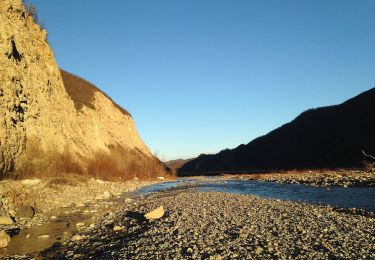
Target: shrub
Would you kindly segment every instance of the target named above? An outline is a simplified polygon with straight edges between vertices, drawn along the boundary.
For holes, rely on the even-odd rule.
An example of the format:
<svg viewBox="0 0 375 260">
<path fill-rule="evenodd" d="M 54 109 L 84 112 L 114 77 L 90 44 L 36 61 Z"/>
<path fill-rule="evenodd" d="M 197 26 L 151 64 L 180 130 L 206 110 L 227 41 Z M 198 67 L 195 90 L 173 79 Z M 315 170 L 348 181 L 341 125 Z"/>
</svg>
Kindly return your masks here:
<svg viewBox="0 0 375 260">
<path fill-rule="evenodd" d="M 96 153 L 94 159 L 89 162 L 88 167 L 88 174 L 106 180 L 126 180 L 134 178 L 145 179 L 155 179 L 156 177 L 173 178 L 173 174 L 169 173 L 163 163 L 156 158 L 148 156 L 136 150 L 129 150 L 116 146 L 111 146 L 108 153 L 102 151 Z"/>
<path fill-rule="evenodd" d="M 17 167 L 10 177 L 14 179 L 36 178 L 49 177 L 54 177 L 58 176 L 62 174 L 71 173 L 83 175 L 85 173 L 83 168 L 78 162 L 74 160 L 70 153 L 67 152 L 68 149 L 65 149 L 63 153 L 58 152 L 44 151 L 39 145 L 38 141 L 34 140 L 30 140 L 26 142 L 25 150 L 19 159 Z"/>
<path fill-rule="evenodd" d="M 24 151 L 18 160 L 16 170 L 5 177 L 15 179 L 38 178 L 48 178 L 52 177 L 56 179 L 50 184 L 66 184 L 73 185 L 70 177 L 73 175 L 83 176 L 83 178 L 93 177 L 111 181 L 122 181 L 135 178 L 147 180 L 159 177 L 163 177 L 167 179 L 175 178 L 176 176 L 167 171 L 163 163 L 155 157 L 148 156 L 137 150 L 128 150 L 118 146 L 109 146 L 109 152 L 99 151 L 95 154 L 93 158 L 79 164 L 70 153 L 68 147 L 62 152 L 58 152 L 44 151 L 39 145 L 38 140 L 28 140 Z"/>
</svg>

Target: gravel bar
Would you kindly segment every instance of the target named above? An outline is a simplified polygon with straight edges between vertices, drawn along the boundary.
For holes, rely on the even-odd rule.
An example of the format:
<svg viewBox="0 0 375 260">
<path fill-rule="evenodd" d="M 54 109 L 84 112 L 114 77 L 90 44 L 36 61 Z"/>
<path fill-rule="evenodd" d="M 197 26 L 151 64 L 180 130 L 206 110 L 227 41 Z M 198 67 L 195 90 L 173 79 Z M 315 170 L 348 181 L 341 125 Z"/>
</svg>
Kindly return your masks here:
<svg viewBox="0 0 375 260">
<path fill-rule="evenodd" d="M 156 193 L 124 205 L 121 210 L 107 214 L 98 219 L 94 226 L 84 229 L 78 239 L 68 241 L 43 252 L 42 256 L 52 258 L 99 259 L 375 259 L 375 218 L 367 216 L 348 214 L 328 206 L 323 206 L 261 198 L 255 196 L 208 192 L 200 192 L 190 189 Z M 163 218 L 150 222 L 143 218 L 143 214 L 162 205 L 166 212 Z M 113 231 L 114 226 L 124 227 L 123 231 Z"/>
</svg>

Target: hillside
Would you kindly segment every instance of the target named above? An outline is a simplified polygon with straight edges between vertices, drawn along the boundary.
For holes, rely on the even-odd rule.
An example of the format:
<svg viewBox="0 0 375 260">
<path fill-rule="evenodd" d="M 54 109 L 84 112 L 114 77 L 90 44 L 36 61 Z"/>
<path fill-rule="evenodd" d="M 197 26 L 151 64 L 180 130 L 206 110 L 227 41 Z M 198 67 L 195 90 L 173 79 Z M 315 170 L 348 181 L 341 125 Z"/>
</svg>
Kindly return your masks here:
<svg viewBox="0 0 375 260">
<path fill-rule="evenodd" d="M 95 86 L 81 78 L 59 69 L 56 63 L 53 52 L 46 40 L 47 31 L 38 25 L 25 7 L 21 0 L 5 0 L 0 2 L 0 52 L 4 54 L 0 56 L 0 118 L 4 123 L 0 125 L 0 179 L 4 177 L 15 177 L 20 178 L 34 175 L 55 174 L 70 172 L 86 173 L 100 175 L 130 177 L 128 173 L 136 173 L 157 172 L 163 168 L 161 164 L 151 153 L 148 147 L 144 144 L 137 131 L 131 115 Z"/>
<path fill-rule="evenodd" d="M 375 87 L 341 104 L 327 107 L 323 107 L 306 111 L 301 114 L 292 121 L 276 129 L 265 135 L 255 139 L 246 145 L 241 145 L 231 150 L 224 150 L 214 155 L 202 155 L 186 164 L 178 171 L 182 173 L 220 171 L 242 171 L 288 169 L 305 169 L 351 167 L 359 167 L 365 159 L 360 150 L 375 154 Z"/>
<path fill-rule="evenodd" d="M 166 166 L 174 172 L 175 172 L 185 164 L 190 161 L 194 159 L 175 159 L 177 160 L 172 160 L 164 162 Z"/>
</svg>

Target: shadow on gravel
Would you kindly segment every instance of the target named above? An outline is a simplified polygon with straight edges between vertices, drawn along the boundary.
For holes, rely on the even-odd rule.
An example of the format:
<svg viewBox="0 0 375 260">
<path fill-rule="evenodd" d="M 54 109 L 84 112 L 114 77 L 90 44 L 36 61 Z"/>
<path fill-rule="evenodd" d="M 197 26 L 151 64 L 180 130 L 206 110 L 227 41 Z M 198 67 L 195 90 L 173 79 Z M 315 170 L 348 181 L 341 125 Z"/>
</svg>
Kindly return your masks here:
<svg viewBox="0 0 375 260">
<path fill-rule="evenodd" d="M 147 221 L 147 220 L 144 216 L 144 214 L 138 212 L 132 211 L 126 211 L 124 215 L 126 217 L 137 221 L 139 225 L 140 224 L 141 224 Z"/>
</svg>

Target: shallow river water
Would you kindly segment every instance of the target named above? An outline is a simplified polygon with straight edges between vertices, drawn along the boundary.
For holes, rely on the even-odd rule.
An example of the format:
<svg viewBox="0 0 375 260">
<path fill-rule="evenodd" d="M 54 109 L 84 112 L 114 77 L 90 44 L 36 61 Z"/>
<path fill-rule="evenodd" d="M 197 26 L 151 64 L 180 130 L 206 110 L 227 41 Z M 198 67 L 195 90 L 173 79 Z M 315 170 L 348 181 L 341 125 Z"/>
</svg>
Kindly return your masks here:
<svg viewBox="0 0 375 260">
<path fill-rule="evenodd" d="M 157 184 L 145 187 L 133 193 L 135 196 L 146 195 L 151 192 L 161 191 L 169 189 L 179 189 L 194 188 L 200 191 L 204 191 L 221 192 L 237 194 L 248 194 L 268 198 L 303 202 L 317 204 L 329 205 L 341 208 L 353 208 L 362 209 L 368 211 L 375 211 L 375 189 L 363 187 L 317 187 L 300 184 L 283 184 L 263 181 L 229 180 L 222 180 L 214 178 L 207 178 L 207 180 L 181 179 L 174 181 Z"/>
</svg>

